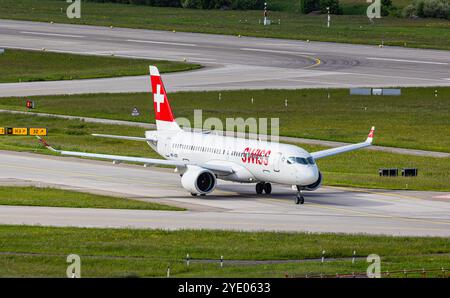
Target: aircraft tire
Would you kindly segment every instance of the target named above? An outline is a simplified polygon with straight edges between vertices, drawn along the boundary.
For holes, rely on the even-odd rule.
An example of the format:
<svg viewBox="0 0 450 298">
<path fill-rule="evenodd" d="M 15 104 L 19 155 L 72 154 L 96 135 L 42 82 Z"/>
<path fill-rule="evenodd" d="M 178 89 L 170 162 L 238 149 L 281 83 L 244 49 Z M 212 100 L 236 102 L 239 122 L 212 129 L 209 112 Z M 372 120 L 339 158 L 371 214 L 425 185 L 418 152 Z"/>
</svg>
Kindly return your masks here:
<svg viewBox="0 0 450 298">
<path fill-rule="evenodd" d="M 257 195 L 258 194 L 262 194 L 264 189 L 264 183 L 260 183 L 262 182 L 258 183 L 257 183 L 255 187 Z"/>
</svg>

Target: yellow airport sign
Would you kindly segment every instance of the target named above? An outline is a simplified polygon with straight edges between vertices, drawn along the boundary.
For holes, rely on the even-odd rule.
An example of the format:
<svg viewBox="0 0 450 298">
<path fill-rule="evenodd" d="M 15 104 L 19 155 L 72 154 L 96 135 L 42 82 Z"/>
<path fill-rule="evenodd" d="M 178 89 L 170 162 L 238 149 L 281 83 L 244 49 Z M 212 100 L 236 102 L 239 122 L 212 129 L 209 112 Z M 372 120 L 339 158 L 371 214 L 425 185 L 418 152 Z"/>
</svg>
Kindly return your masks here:
<svg viewBox="0 0 450 298">
<path fill-rule="evenodd" d="M 47 134 L 47 129 L 45 128 L 29 128 L 29 135 L 36 136 L 46 136 Z"/>
<path fill-rule="evenodd" d="M 13 128 L 12 133 L 14 135 L 28 135 L 28 128 Z"/>
<path fill-rule="evenodd" d="M 13 135 L 24 136 L 28 135 L 33 136 L 47 136 L 47 128 L 36 128 L 16 127 L 0 127 L 0 135 Z"/>
</svg>

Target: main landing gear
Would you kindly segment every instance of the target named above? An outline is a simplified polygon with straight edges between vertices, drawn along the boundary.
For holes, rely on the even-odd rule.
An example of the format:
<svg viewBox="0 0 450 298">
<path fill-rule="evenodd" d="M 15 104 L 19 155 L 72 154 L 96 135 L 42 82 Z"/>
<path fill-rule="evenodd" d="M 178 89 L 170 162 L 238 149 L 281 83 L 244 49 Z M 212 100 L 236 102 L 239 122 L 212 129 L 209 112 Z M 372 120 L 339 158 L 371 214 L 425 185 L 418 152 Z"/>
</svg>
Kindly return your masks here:
<svg viewBox="0 0 450 298">
<path fill-rule="evenodd" d="M 255 187 L 257 195 L 258 194 L 262 194 L 264 191 L 266 194 L 270 194 L 272 190 L 272 187 L 270 183 L 260 182 L 258 183 L 257 183 Z"/>
<path fill-rule="evenodd" d="M 199 194 L 196 193 L 191 193 L 191 196 L 195 197 Z M 206 196 L 206 194 L 200 194 L 200 196 Z"/>
<path fill-rule="evenodd" d="M 304 204 L 304 200 L 303 191 L 301 190 L 299 190 L 297 195 L 295 199 L 295 203 L 298 204 Z"/>
</svg>

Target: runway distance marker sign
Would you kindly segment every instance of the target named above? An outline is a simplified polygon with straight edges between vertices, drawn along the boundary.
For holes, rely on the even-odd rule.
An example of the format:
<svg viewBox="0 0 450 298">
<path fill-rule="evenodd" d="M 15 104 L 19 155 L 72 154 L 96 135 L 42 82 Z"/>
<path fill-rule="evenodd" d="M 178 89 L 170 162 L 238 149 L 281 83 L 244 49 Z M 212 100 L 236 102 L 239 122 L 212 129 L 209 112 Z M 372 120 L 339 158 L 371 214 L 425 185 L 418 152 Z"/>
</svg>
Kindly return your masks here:
<svg viewBox="0 0 450 298">
<path fill-rule="evenodd" d="M 15 135 L 28 135 L 28 129 L 26 128 L 13 128 L 12 130 L 12 134 Z"/>
<path fill-rule="evenodd" d="M 46 136 L 47 134 L 47 129 L 45 128 L 30 128 L 29 131 L 29 135 L 36 136 Z"/>
<path fill-rule="evenodd" d="M 6 127 L 0 127 L 0 135 L 11 135 L 24 136 L 28 135 L 35 136 L 47 136 L 47 128 L 36 128 L 16 127 L 10 127 L 4 128 Z"/>
</svg>

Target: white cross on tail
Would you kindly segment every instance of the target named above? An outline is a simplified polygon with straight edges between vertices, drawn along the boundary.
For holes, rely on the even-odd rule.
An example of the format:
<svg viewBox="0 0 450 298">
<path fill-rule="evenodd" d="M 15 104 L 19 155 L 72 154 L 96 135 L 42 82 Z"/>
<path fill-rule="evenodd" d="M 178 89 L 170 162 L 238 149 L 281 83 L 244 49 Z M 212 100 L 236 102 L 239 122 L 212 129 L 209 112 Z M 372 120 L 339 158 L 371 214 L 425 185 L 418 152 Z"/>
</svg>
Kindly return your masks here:
<svg viewBox="0 0 450 298">
<path fill-rule="evenodd" d="M 157 111 L 159 114 L 160 110 L 160 106 L 163 102 L 164 103 L 165 96 L 161 92 L 161 85 L 159 84 L 157 84 L 157 91 L 154 95 L 154 102 L 157 103 Z"/>
</svg>

